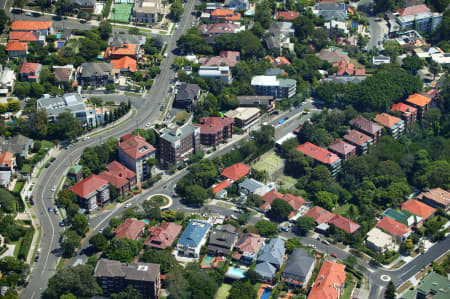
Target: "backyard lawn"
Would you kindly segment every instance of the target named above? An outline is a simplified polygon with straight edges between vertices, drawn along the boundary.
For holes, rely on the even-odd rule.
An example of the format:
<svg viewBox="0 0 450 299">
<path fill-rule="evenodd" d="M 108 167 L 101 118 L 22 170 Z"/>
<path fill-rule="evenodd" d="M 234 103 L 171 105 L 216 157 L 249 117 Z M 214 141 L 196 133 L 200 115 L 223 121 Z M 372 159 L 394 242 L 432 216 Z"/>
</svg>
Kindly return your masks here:
<svg viewBox="0 0 450 299">
<path fill-rule="evenodd" d="M 352 204 L 345 204 L 344 205 L 337 207 L 333 212 L 334 214 L 345 215 L 343 216 L 347 215 L 347 214 L 349 210 L 352 205 Z M 356 210 L 356 214 L 358 214 L 358 210 L 356 206 L 353 205 L 354 206 Z"/>
<path fill-rule="evenodd" d="M 25 183 L 24 181 L 17 181 L 14 187 L 13 192 L 17 194 L 19 194 L 21 191 Z"/>
<path fill-rule="evenodd" d="M 228 295 L 231 288 L 231 285 L 229 284 L 223 283 L 220 287 L 216 294 L 215 299 L 226 299 Z"/>
<path fill-rule="evenodd" d="M 297 182 L 297 180 L 295 178 L 288 176 L 281 175 L 276 181 L 277 185 L 278 185 L 283 189 L 289 189 L 293 187 Z"/>
<path fill-rule="evenodd" d="M 285 161 L 285 160 L 280 157 L 275 153 L 271 153 L 260 160 L 252 166 L 254 168 L 259 171 L 266 171 L 269 176 L 275 171 L 280 168 Z"/>
</svg>

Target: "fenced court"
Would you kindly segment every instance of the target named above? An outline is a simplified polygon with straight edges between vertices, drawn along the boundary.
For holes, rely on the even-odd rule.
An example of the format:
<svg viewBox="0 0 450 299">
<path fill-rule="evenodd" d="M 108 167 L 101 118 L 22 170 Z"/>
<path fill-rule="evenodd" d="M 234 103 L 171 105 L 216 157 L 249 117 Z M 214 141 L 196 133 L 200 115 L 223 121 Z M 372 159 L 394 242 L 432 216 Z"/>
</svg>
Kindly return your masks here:
<svg viewBox="0 0 450 299">
<path fill-rule="evenodd" d="M 280 157 L 274 152 L 270 153 L 262 156 L 260 160 L 253 165 L 252 167 L 259 171 L 265 171 L 268 175 L 270 180 L 275 179 L 280 175 L 281 175 L 284 168 L 285 159 L 284 159 Z"/>
<path fill-rule="evenodd" d="M 110 21 L 124 23 L 129 23 L 134 3 L 126 3 L 125 1 L 121 3 L 117 3 L 117 2 L 113 4 L 113 7 L 111 12 Z"/>
</svg>

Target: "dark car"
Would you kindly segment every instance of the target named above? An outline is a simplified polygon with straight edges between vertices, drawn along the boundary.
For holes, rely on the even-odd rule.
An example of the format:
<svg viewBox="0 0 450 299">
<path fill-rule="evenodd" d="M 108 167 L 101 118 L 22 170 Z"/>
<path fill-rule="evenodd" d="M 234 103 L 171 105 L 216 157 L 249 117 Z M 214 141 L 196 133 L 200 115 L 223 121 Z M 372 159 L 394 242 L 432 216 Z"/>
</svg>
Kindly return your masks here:
<svg viewBox="0 0 450 299">
<path fill-rule="evenodd" d="M 50 161 L 51 162 L 53 162 L 57 159 L 54 157 L 52 157 Z"/>
<path fill-rule="evenodd" d="M 31 196 L 29 200 L 31 205 L 34 205 L 33 197 Z"/>
<path fill-rule="evenodd" d="M 164 106 L 162 104 L 160 107 L 160 111 L 163 111 L 164 110 Z"/>
<path fill-rule="evenodd" d="M 50 165 L 50 163 L 46 163 L 45 166 L 45 168 L 48 168 Z"/>
<path fill-rule="evenodd" d="M 50 206 L 48 209 L 48 212 L 52 212 L 52 208 Z"/>
<path fill-rule="evenodd" d="M 39 259 L 39 255 L 36 255 L 34 260 L 35 260 L 36 263 Z"/>
</svg>

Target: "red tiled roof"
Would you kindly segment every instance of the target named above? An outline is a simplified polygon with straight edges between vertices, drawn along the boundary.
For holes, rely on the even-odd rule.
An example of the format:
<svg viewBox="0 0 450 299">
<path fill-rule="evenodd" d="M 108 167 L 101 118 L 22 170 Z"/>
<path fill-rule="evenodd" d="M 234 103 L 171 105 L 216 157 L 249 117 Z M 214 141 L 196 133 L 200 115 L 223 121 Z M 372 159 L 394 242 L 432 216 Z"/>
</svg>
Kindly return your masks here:
<svg viewBox="0 0 450 299">
<path fill-rule="evenodd" d="M 34 32 L 26 31 L 27 32 L 14 31 L 10 31 L 9 36 L 9 40 L 15 40 L 27 42 L 35 41 L 39 41 L 39 34 Z"/>
<path fill-rule="evenodd" d="M 108 182 L 100 177 L 94 174 L 93 174 L 78 183 L 68 189 L 80 197 L 85 198 L 89 195 L 105 185 L 109 183 Z"/>
<path fill-rule="evenodd" d="M 241 178 L 245 176 L 250 172 L 250 168 L 246 165 L 241 163 L 237 163 L 233 165 L 226 168 L 222 171 L 221 175 L 230 179 L 234 181 L 238 181 Z"/>
<path fill-rule="evenodd" d="M 417 93 L 412 95 L 407 99 L 406 98 L 406 102 L 413 104 L 414 104 L 417 106 L 423 107 L 429 104 L 433 100 L 430 98 Z"/>
<path fill-rule="evenodd" d="M 155 248 L 164 249 L 172 245 L 172 244 L 182 230 L 182 226 L 174 223 L 166 223 L 161 224 L 159 227 L 155 226 L 150 227 L 148 230 L 150 233 L 144 244 L 144 245 L 153 247 Z"/>
<path fill-rule="evenodd" d="M 445 207 L 448 207 L 450 204 L 450 192 L 442 189 L 440 188 L 434 188 L 427 192 L 425 192 L 419 195 L 418 198 L 422 200 L 424 197 Z"/>
<path fill-rule="evenodd" d="M 337 152 L 343 155 L 346 155 L 354 151 L 356 147 L 355 146 L 344 141 L 340 139 L 338 139 L 331 143 L 328 148 L 329 149 L 333 151 Z"/>
<path fill-rule="evenodd" d="M 248 233 L 244 233 L 237 242 L 235 247 L 240 252 L 257 253 L 265 239 L 259 235 L 258 234 Z"/>
<path fill-rule="evenodd" d="M 268 54 L 265 58 L 269 60 L 272 65 L 272 66 L 277 67 L 283 65 L 291 65 L 291 63 L 287 58 L 280 56 L 276 58 L 273 57 L 269 55 Z"/>
<path fill-rule="evenodd" d="M 318 274 L 315 282 L 308 296 L 308 299 L 337 299 L 339 295 L 338 290 L 344 283 L 346 278 L 345 265 L 336 263 L 329 261 L 324 261 L 324 262 Z"/>
<path fill-rule="evenodd" d="M 342 138 L 345 138 L 343 139 L 357 145 L 361 146 L 366 143 L 373 139 L 369 136 L 356 130 L 348 130 L 346 135 Z"/>
<path fill-rule="evenodd" d="M 156 149 L 143 138 L 144 137 L 138 136 L 131 136 L 126 139 L 119 144 L 119 148 L 132 159 L 136 160 L 142 157 L 155 151 Z"/>
<path fill-rule="evenodd" d="M 100 177 L 106 180 L 112 185 L 117 188 L 120 188 L 125 185 L 134 177 L 136 177 L 136 173 L 130 170 L 126 167 L 120 163 L 116 161 L 112 162 L 106 166 L 107 170 L 99 174 Z"/>
<path fill-rule="evenodd" d="M 120 142 L 122 142 L 128 139 L 133 137 L 135 135 L 130 134 L 126 134 L 120 137 Z"/>
<path fill-rule="evenodd" d="M 131 72 L 136 72 L 137 68 L 137 64 L 136 60 L 128 56 L 124 56 L 123 58 L 111 60 L 112 66 L 113 69 L 120 70 L 126 69 Z"/>
<path fill-rule="evenodd" d="M 34 21 L 18 20 L 13 22 L 11 26 L 11 30 L 16 31 L 31 31 L 46 30 L 52 27 L 52 22 L 50 21 Z"/>
<path fill-rule="evenodd" d="M 225 180 L 223 181 L 214 187 L 213 187 L 212 191 L 214 194 L 218 194 L 217 193 L 231 185 L 233 183 L 229 180 Z"/>
<path fill-rule="evenodd" d="M 392 105 L 392 111 L 399 111 L 403 113 L 403 115 L 407 116 L 411 114 L 415 114 L 417 112 L 417 108 L 414 107 L 403 103 L 401 102 Z"/>
<path fill-rule="evenodd" d="M 241 15 L 240 13 L 236 13 L 232 10 L 224 9 L 214 9 L 211 13 L 211 17 L 223 18 L 223 19 L 231 21 L 236 20 L 236 21 L 241 19 Z"/>
<path fill-rule="evenodd" d="M 275 15 L 275 19 L 277 19 L 277 20 L 282 17 L 283 18 L 286 20 L 293 20 L 299 16 L 300 14 L 299 12 L 293 11 L 287 10 L 289 11 L 276 11 L 274 17 Z"/>
<path fill-rule="evenodd" d="M 350 220 L 345 217 L 340 215 L 337 215 L 331 219 L 328 223 L 328 224 L 332 224 L 336 226 L 336 227 L 345 231 L 346 232 L 351 234 L 352 233 L 359 229 L 360 225 Z"/>
<path fill-rule="evenodd" d="M 21 68 L 19 72 L 21 74 L 25 74 L 36 73 L 38 69 L 40 64 L 38 63 L 34 63 L 24 62 L 21 67 Z"/>
<path fill-rule="evenodd" d="M 125 222 L 119 225 L 115 230 L 115 238 L 119 239 L 120 238 L 127 238 L 132 240 L 136 240 L 143 231 L 144 229 L 146 224 L 142 221 L 136 219 L 130 218 L 128 218 Z"/>
<path fill-rule="evenodd" d="M 408 201 L 404 202 L 401 206 L 402 210 L 406 210 L 416 215 L 421 217 L 424 220 L 428 219 L 431 215 L 432 216 L 436 211 L 437 210 L 421 202 L 414 199 L 409 199 Z"/>
<path fill-rule="evenodd" d="M 230 67 L 234 67 L 238 62 L 240 57 L 240 52 L 238 51 L 220 51 L 219 56 L 215 56 L 209 57 L 204 59 L 203 65 L 208 66 L 220 66 L 225 65 Z"/>
<path fill-rule="evenodd" d="M 135 56 L 137 53 L 138 49 L 136 44 L 124 44 L 120 46 L 117 46 L 107 47 L 105 52 L 105 56 L 108 57 L 112 55 L 119 56 Z"/>
<path fill-rule="evenodd" d="M 27 42 L 21 42 L 17 41 L 13 40 L 15 41 L 10 41 L 8 42 L 6 50 L 9 51 L 27 51 Z"/>
<path fill-rule="evenodd" d="M 199 127 L 200 127 L 200 134 L 216 134 L 224 129 L 224 127 L 228 126 L 234 123 L 234 118 L 224 117 L 201 117 L 200 119 L 200 123 L 195 125 Z"/>
<path fill-rule="evenodd" d="M 429 12 L 430 10 L 426 4 L 422 4 L 418 5 L 412 6 L 397 10 L 397 14 L 398 12 L 400 16 L 417 15 L 417 14 Z"/>
<path fill-rule="evenodd" d="M 306 155 L 325 164 L 331 164 L 340 159 L 339 158 L 336 154 L 335 154 L 327 150 L 320 147 L 309 142 L 304 143 L 304 144 L 297 146 L 296 150 L 301 152 Z"/>
<path fill-rule="evenodd" d="M 109 182 L 114 187 L 119 189 L 128 183 L 128 180 L 124 178 L 120 177 L 114 175 L 108 171 L 102 171 L 98 176 L 103 179 Z"/>
<path fill-rule="evenodd" d="M 2 152 L 4 153 L 0 153 L 0 165 L 8 165 L 9 168 L 12 169 L 13 165 L 14 156 L 13 153 L 9 152 Z"/>
<path fill-rule="evenodd" d="M 401 121 L 401 119 L 397 117 L 390 115 L 386 113 L 377 114 L 374 120 L 379 123 L 388 128 L 391 128 L 396 124 Z"/>
<path fill-rule="evenodd" d="M 300 196 L 295 196 L 291 194 L 283 194 L 278 192 L 274 190 L 271 190 L 262 197 L 262 198 L 265 202 L 264 204 L 259 207 L 264 210 L 270 206 L 274 200 L 278 198 L 284 200 L 289 203 L 294 210 L 295 211 L 297 211 L 302 205 L 306 203 L 306 201 Z"/>
<path fill-rule="evenodd" d="M 335 216 L 336 215 L 326 210 L 319 206 L 314 206 L 311 210 L 307 212 L 304 216 L 310 217 L 314 219 L 317 224 L 327 223 L 327 222 Z"/>
<path fill-rule="evenodd" d="M 401 237 L 410 232 L 410 229 L 404 224 L 393 219 L 389 217 L 386 217 L 378 221 L 376 227 L 381 229 L 385 232 L 391 234 L 389 235 L 397 236 Z"/>
<path fill-rule="evenodd" d="M 383 128 L 379 125 L 362 117 L 357 117 L 353 119 L 352 119 L 349 123 L 356 126 L 360 129 L 366 133 L 374 135 L 378 132 L 382 130 Z"/>
<path fill-rule="evenodd" d="M 347 75 L 351 76 L 352 75 L 361 76 L 365 75 L 365 69 L 355 69 L 355 65 L 342 60 L 338 62 L 333 64 L 333 67 L 337 67 L 338 69 L 334 76 L 342 76 Z"/>
</svg>

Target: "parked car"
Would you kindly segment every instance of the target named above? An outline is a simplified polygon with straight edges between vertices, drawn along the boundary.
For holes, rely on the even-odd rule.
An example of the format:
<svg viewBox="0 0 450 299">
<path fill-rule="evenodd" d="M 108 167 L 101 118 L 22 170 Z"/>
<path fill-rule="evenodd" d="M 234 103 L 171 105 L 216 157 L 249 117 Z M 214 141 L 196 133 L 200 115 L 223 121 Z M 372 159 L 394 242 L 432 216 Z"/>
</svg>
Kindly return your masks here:
<svg viewBox="0 0 450 299">
<path fill-rule="evenodd" d="M 124 206 L 126 208 L 130 208 L 131 207 L 131 203 L 129 203 Z"/>
<path fill-rule="evenodd" d="M 46 163 L 45 166 L 45 168 L 48 168 L 50 165 L 50 163 Z"/>
<path fill-rule="evenodd" d="M 36 255 L 34 260 L 36 263 L 39 259 L 39 255 Z"/>
<path fill-rule="evenodd" d="M 332 253 L 329 255 L 335 258 L 337 258 L 337 255 L 334 253 Z"/>
<path fill-rule="evenodd" d="M 48 212 L 51 212 L 52 210 L 52 208 L 50 206 L 48 209 Z"/>
<path fill-rule="evenodd" d="M 53 210 L 56 215 L 60 215 L 59 214 L 58 210 L 55 206 L 54 210 Z"/>
<path fill-rule="evenodd" d="M 51 192 L 55 192 L 57 188 L 57 187 L 58 186 L 54 185 L 51 190 L 53 191 Z"/>
<path fill-rule="evenodd" d="M 53 162 L 57 159 L 54 157 L 52 157 L 50 161 L 51 162 Z"/>
<path fill-rule="evenodd" d="M 164 106 L 162 104 L 160 107 L 160 111 L 163 111 L 164 110 Z"/>
<path fill-rule="evenodd" d="M 65 225 L 64 220 L 62 220 L 61 222 L 60 220 L 59 226 L 64 227 Z"/>
<path fill-rule="evenodd" d="M 325 245 L 330 245 L 330 242 L 326 240 L 322 240 L 322 243 L 327 244 Z"/>
</svg>

